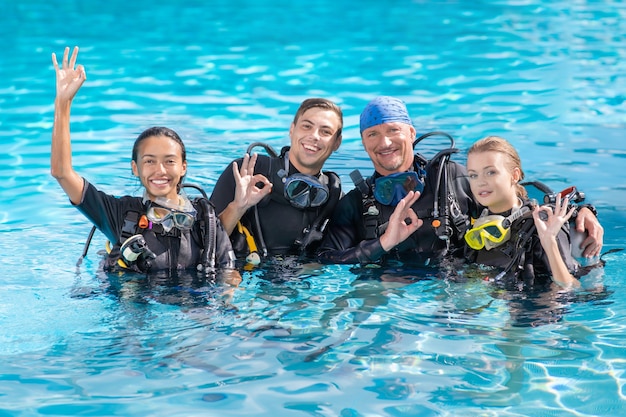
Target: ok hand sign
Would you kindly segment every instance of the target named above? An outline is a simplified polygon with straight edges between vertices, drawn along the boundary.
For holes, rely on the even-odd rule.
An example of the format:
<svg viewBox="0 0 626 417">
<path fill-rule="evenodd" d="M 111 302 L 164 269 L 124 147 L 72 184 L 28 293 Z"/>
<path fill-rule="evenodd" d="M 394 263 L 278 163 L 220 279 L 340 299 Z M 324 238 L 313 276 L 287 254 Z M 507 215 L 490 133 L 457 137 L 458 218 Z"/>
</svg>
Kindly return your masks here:
<svg viewBox="0 0 626 417">
<path fill-rule="evenodd" d="M 66 47 L 64 51 L 61 67 L 59 67 L 55 53 L 52 53 L 52 61 L 56 74 L 56 78 L 57 100 L 67 101 L 71 101 L 86 79 L 86 74 L 83 65 L 75 66 L 79 48 L 75 47 L 68 62 L 68 57 L 70 48 Z"/>
</svg>

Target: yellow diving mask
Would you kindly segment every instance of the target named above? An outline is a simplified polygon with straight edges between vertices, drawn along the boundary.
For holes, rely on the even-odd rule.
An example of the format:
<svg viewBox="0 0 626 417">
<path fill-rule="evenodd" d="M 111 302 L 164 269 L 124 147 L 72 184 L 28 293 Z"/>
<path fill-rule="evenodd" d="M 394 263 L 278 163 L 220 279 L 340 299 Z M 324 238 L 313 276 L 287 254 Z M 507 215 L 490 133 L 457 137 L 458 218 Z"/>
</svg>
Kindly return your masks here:
<svg viewBox="0 0 626 417">
<path fill-rule="evenodd" d="M 498 215 L 489 215 L 487 216 L 482 216 L 476 220 L 472 228 L 465 233 L 465 241 L 472 249 L 477 250 L 485 248 L 489 250 L 502 244 L 510 239 L 510 228 L 506 228 L 502 225 L 506 217 Z"/>
<path fill-rule="evenodd" d="M 510 227 L 512 223 L 530 211 L 529 207 L 524 206 L 514 211 L 510 216 L 506 217 L 499 215 L 482 215 L 474 222 L 473 227 L 466 232 L 464 238 L 469 247 L 475 250 L 485 249 L 490 250 L 501 245 L 510 239 Z"/>
</svg>

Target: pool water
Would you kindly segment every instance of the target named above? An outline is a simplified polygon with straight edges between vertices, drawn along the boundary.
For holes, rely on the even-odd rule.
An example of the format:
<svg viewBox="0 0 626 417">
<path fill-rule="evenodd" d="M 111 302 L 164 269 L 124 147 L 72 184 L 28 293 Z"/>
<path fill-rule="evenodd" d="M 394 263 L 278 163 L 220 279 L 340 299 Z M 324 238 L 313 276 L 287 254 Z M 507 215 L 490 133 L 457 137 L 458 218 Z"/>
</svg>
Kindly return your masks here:
<svg viewBox="0 0 626 417">
<path fill-rule="evenodd" d="M 356 166 L 366 175 L 373 169 L 359 141 L 358 116 L 365 104 L 376 95 L 394 95 L 405 100 L 419 133 L 441 129 L 453 135 L 462 151 L 487 133 L 505 136 L 519 148 L 527 178 L 543 181 L 556 190 L 574 184 L 596 205 L 605 230 L 604 251 L 625 247 L 626 187 L 624 134 L 626 126 L 626 5 L 618 0 L 598 2 L 518 0 L 353 2 L 345 0 L 309 2 L 269 1 L 105 2 L 1 1 L 0 68 L 0 237 L 0 416 L 198 416 L 202 415 L 315 416 L 613 416 L 626 415 L 626 284 L 626 251 L 606 255 L 606 266 L 582 278 L 585 291 L 546 296 L 505 294 L 474 278 L 455 283 L 422 271 L 305 265 L 286 259 L 244 273 L 240 287 L 204 283 L 182 275 L 175 281 L 104 275 L 98 269 L 104 238 L 97 233 L 82 264 L 76 265 L 91 226 L 71 205 L 48 171 L 55 81 L 50 54 L 78 44 L 88 79 L 75 100 L 72 113 L 74 164 L 78 172 L 110 194 L 136 194 L 141 191 L 130 170 L 130 151 L 137 134 L 151 125 L 167 125 L 181 134 L 188 148 L 188 180 L 211 191 L 220 172 L 252 142 L 263 141 L 277 148 L 288 143 L 288 127 L 299 104 L 307 97 L 322 96 L 340 103 L 345 115 L 344 143 L 327 164 L 341 176 L 346 191 L 353 187 L 349 174 Z M 438 144 L 432 142 L 421 149 L 427 156 L 436 153 Z"/>
</svg>

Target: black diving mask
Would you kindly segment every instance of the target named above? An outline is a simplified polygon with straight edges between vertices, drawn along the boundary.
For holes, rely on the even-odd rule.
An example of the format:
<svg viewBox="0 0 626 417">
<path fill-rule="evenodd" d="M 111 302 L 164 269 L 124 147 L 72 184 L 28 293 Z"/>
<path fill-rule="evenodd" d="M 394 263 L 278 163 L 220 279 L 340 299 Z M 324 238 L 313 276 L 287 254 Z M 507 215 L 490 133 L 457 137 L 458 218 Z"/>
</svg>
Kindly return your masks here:
<svg viewBox="0 0 626 417">
<path fill-rule="evenodd" d="M 328 199 L 329 195 L 328 187 L 315 177 L 298 173 L 290 176 L 284 179 L 285 183 L 284 188 L 284 196 L 294 207 L 302 209 L 312 207 L 318 207 L 325 203 Z"/>
<path fill-rule="evenodd" d="M 329 191 L 328 186 L 321 181 L 317 177 L 300 173 L 296 173 L 289 176 L 285 176 L 289 168 L 288 151 L 285 156 L 285 170 L 280 170 L 279 175 L 282 175 L 282 180 L 284 184 L 284 197 L 289 201 L 291 205 L 299 209 L 313 208 L 321 206 L 328 201 L 329 195 Z"/>
</svg>

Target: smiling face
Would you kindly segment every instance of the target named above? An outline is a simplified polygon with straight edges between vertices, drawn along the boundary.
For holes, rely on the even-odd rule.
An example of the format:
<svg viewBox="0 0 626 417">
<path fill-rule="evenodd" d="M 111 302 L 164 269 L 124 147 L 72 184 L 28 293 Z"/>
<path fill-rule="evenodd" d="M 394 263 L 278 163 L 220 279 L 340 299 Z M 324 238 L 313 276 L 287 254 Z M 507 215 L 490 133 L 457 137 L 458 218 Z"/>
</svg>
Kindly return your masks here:
<svg viewBox="0 0 626 417">
<path fill-rule="evenodd" d="M 373 163 L 376 170 L 379 174 L 386 176 L 394 173 L 407 171 L 411 166 L 414 160 L 413 149 L 413 143 L 416 133 L 414 127 L 405 123 L 397 122 L 389 122 L 370 127 L 364 130 L 361 135 L 363 144 L 365 149 Z"/>
<path fill-rule="evenodd" d="M 181 144 L 166 136 L 149 136 L 142 140 L 138 147 L 137 158 L 131 162 L 133 174 L 138 177 L 145 188 L 148 196 L 153 201 L 158 197 L 164 197 L 170 199 L 177 199 L 178 191 L 177 186 L 181 181 L 186 172 L 187 162 L 183 160 Z"/>
<path fill-rule="evenodd" d="M 289 133 L 291 140 L 291 145 L 289 153 L 289 157 L 290 163 L 296 167 L 300 173 L 311 175 L 317 175 L 321 170 L 325 162 L 333 152 L 337 150 L 341 143 L 341 121 L 338 115 L 332 111 L 317 107 L 314 107 L 307 110 L 291 125 Z"/>
<path fill-rule="evenodd" d="M 511 209 L 515 206 L 518 201 L 516 186 L 520 179 L 521 171 L 518 167 L 512 167 L 508 156 L 504 153 L 493 151 L 486 151 L 484 152 L 472 152 L 468 154 L 467 161 L 467 167 L 471 191 L 478 202 L 489 209 L 492 213 L 501 213 Z"/>
</svg>

